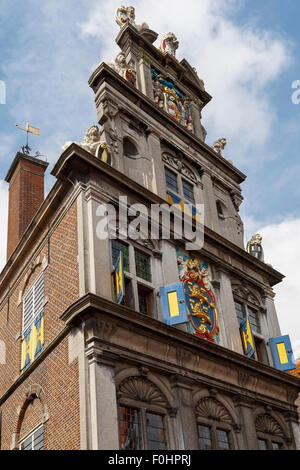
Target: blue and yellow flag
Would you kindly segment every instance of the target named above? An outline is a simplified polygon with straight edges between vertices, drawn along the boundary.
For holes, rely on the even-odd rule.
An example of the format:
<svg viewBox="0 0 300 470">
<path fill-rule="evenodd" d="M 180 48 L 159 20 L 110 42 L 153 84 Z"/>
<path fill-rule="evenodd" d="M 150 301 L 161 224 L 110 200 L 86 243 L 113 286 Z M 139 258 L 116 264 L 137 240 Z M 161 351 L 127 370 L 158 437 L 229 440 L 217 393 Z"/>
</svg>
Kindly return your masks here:
<svg viewBox="0 0 300 470">
<path fill-rule="evenodd" d="M 255 345 L 251 327 L 250 323 L 249 318 L 247 315 L 242 321 L 240 325 L 240 328 L 243 346 L 245 355 L 249 356 L 247 357 L 252 357 L 255 353 Z"/>
<path fill-rule="evenodd" d="M 124 273 L 123 258 L 123 254 L 121 250 L 115 267 L 116 292 L 116 296 L 118 305 L 119 304 L 121 304 L 124 298 L 125 294 L 125 288 Z"/>
</svg>

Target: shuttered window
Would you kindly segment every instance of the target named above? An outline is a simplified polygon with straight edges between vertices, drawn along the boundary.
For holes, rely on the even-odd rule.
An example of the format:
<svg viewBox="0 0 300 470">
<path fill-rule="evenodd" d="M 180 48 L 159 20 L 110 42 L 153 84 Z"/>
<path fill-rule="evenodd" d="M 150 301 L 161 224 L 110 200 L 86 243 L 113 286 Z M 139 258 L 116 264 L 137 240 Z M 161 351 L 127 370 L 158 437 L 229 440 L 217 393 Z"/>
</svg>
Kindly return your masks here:
<svg viewBox="0 0 300 470">
<path fill-rule="evenodd" d="M 21 370 L 25 371 L 41 352 L 44 344 L 44 316 L 43 312 L 44 304 L 44 274 L 42 273 L 31 288 L 24 297 L 23 305 L 22 338 L 22 349 Z"/>
<path fill-rule="evenodd" d="M 44 299 L 44 275 L 42 274 L 35 283 L 26 295 L 24 299 L 23 308 L 23 331 L 25 331 L 32 323 L 35 317 L 40 314 L 43 309 Z"/>
</svg>

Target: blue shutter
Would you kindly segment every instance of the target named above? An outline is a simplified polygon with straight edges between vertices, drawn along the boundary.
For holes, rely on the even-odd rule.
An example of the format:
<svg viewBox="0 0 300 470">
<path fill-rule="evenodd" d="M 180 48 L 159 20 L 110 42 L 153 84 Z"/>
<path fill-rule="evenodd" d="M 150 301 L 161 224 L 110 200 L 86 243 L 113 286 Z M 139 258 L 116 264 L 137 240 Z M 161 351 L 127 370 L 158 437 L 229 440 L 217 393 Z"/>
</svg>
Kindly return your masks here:
<svg viewBox="0 0 300 470">
<path fill-rule="evenodd" d="M 169 325 L 176 325 L 186 323 L 188 322 L 188 317 L 185 298 L 184 287 L 182 282 L 178 282 L 178 283 L 166 286 L 160 288 L 160 296 L 162 308 L 163 321 Z"/>
<path fill-rule="evenodd" d="M 269 342 L 273 358 L 274 363 L 274 367 L 281 371 L 285 371 L 292 370 L 296 369 L 296 365 L 294 356 L 289 335 L 285 335 L 278 337 L 270 338 Z"/>
</svg>

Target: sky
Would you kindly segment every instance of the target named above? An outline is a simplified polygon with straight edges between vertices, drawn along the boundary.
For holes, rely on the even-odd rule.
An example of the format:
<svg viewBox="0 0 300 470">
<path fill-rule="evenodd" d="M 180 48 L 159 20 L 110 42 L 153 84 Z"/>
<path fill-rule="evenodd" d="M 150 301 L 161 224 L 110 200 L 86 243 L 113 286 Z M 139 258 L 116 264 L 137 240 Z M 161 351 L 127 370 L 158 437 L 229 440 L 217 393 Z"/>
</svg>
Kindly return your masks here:
<svg viewBox="0 0 300 470">
<path fill-rule="evenodd" d="M 300 145 L 300 104 L 292 103 L 293 83 L 300 79 L 299 30 L 300 2 L 295 0 L 186 0 L 183 5 L 182 0 L 131 0 L 129 4 L 136 7 L 136 23 L 147 22 L 159 35 L 156 46 L 164 34 L 172 30 L 178 37 L 180 44 L 177 54 L 178 59 L 186 58 L 197 70 L 213 99 L 203 111 L 203 123 L 208 133 L 206 142 L 210 145 L 220 137 L 228 138 L 224 156 L 248 176 L 242 187 L 244 199 L 240 212 L 245 224 L 245 243 L 257 231 L 262 235 L 266 262 L 287 276 L 284 282 L 275 287 L 277 312 L 283 334 L 290 334 L 296 358 L 300 356 L 300 271 L 299 267 L 300 253 L 300 162 L 298 157 Z M 25 134 L 16 128 L 16 123 L 24 127 L 26 120 L 41 130 L 41 136 L 29 136 L 34 153 L 38 150 L 50 163 L 46 184 L 46 193 L 55 182 L 49 173 L 60 155 L 62 145 L 67 141 L 81 141 L 88 127 L 97 122 L 93 93 L 88 84 L 88 78 L 102 60 L 113 61 L 119 51 L 114 39 L 120 30 L 113 18 L 121 0 L 22 0 L 0 0 L 0 219 L 0 269 L 4 266 L 6 255 L 7 209 L 7 186 L 4 179 L 13 158 L 25 141 Z M 3 93 L 4 85 L 6 90 L 5 103 Z"/>
</svg>

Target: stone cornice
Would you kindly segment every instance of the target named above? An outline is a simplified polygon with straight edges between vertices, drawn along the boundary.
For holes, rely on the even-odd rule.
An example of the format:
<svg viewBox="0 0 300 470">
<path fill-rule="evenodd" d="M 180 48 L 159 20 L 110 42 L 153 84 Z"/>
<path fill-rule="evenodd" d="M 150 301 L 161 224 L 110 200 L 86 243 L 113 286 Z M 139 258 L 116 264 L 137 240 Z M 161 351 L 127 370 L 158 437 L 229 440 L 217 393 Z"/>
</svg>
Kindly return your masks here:
<svg viewBox="0 0 300 470">
<path fill-rule="evenodd" d="M 218 345 L 199 338 L 195 338 L 190 334 L 147 316 L 142 315 L 129 308 L 119 305 L 107 299 L 94 294 L 88 293 L 72 305 L 61 315 L 60 319 L 70 326 L 77 326 L 84 322 L 92 316 L 96 318 L 99 314 L 102 320 L 127 329 L 139 331 L 138 333 L 162 342 L 166 341 L 178 348 L 179 347 L 190 353 L 197 355 L 210 356 L 214 361 L 226 363 L 232 368 L 242 369 L 255 376 L 260 376 L 278 383 L 282 386 L 284 385 L 299 388 L 300 380 L 296 377 L 254 360 L 240 354 Z"/>
</svg>

